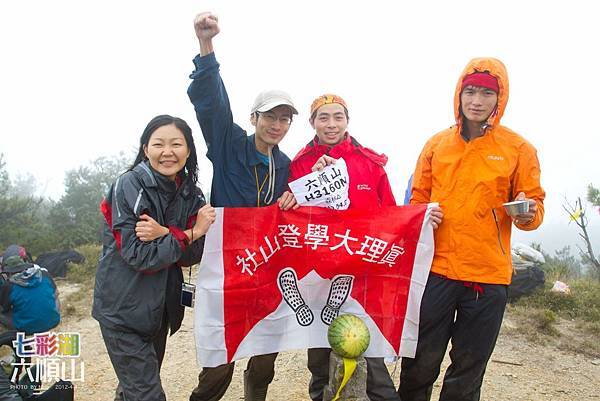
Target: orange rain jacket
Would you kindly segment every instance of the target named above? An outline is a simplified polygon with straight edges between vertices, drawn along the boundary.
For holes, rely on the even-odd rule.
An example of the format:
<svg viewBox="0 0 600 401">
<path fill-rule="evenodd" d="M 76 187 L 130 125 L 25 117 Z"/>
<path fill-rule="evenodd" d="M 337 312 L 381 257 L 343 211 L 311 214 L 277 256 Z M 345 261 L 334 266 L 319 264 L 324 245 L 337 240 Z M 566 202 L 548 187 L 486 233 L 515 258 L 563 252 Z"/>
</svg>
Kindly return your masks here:
<svg viewBox="0 0 600 401">
<path fill-rule="evenodd" d="M 418 160 L 413 180 L 411 203 L 416 204 L 432 202 L 439 202 L 444 214 L 443 221 L 435 233 L 435 253 L 431 271 L 451 279 L 479 283 L 510 284 L 512 275 L 510 245 L 512 219 L 503 211 L 502 204 L 513 200 L 519 192 L 524 192 L 526 197 L 536 200 L 537 211 L 533 221 L 526 225 L 516 224 L 521 230 L 534 230 L 541 224 L 544 214 L 543 202 L 545 194 L 540 184 L 540 167 L 535 148 L 519 135 L 499 124 L 506 107 L 509 93 L 507 72 L 503 64 L 498 60 L 490 58 L 479 58 L 471 61 L 461 75 L 456 88 L 454 100 L 455 125 L 433 136 L 426 144 Z M 460 110 L 461 85 L 465 76 L 472 73 L 486 71 L 498 79 L 499 87 L 497 111 L 490 116 L 485 134 L 468 142 L 460 135 L 463 115 Z"/>
</svg>

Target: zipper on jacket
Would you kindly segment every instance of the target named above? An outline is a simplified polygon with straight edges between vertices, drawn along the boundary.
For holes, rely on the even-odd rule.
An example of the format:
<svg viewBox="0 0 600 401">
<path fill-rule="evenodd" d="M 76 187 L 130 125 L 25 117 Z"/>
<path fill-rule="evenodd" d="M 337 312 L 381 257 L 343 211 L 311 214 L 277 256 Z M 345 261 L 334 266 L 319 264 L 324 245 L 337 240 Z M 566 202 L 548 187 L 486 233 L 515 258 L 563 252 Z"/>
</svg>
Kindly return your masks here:
<svg viewBox="0 0 600 401">
<path fill-rule="evenodd" d="M 140 188 L 134 207 L 134 213 L 137 217 L 137 210 L 140 203 L 141 198 L 144 190 L 143 188 Z"/>
<path fill-rule="evenodd" d="M 500 231 L 499 223 L 495 210 L 492 208 L 491 210 L 495 223 L 497 231 L 497 237 L 500 248 L 504 256 L 506 253 L 502 243 Z"/>
</svg>

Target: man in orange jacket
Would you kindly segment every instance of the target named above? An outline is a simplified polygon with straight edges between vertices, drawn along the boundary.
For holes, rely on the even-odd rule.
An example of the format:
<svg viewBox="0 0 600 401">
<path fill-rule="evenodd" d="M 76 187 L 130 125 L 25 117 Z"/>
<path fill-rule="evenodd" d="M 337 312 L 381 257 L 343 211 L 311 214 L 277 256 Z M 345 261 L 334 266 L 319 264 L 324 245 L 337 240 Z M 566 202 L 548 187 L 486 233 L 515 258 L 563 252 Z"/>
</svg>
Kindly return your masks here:
<svg viewBox="0 0 600 401">
<path fill-rule="evenodd" d="M 413 179 L 411 204 L 438 202 L 444 212 L 444 219 L 435 233 L 435 252 L 430 274 L 421 303 L 418 344 L 415 358 L 403 358 L 399 391 L 402 401 L 425 401 L 430 399 L 433 384 L 437 378 L 448 343 L 452 339 L 451 363 L 445 374 L 439 401 L 474 401 L 480 399 L 480 390 L 486 366 L 496 343 L 507 299 L 507 289 L 512 277 L 510 241 L 512 223 L 522 230 L 534 230 L 541 224 L 544 214 L 543 202 L 545 194 L 540 185 L 540 169 L 535 148 L 519 135 L 499 124 L 508 100 L 508 79 L 505 67 L 499 60 L 488 58 L 473 59 L 464 70 L 457 84 L 454 101 L 456 125 L 432 137 L 425 146 L 418 160 Z M 514 200 L 528 200 L 530 211 L 510 217 L 503 209 L 502 204 Z"/>
</svg>

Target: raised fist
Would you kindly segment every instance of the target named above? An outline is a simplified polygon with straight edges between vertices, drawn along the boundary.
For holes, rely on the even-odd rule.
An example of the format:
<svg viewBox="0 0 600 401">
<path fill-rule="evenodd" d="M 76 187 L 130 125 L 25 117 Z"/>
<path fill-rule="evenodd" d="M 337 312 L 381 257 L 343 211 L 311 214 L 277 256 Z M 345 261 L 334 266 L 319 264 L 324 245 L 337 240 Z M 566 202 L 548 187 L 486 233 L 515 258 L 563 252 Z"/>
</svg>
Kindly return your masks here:
<svg viewBox="0 0 600 401">
<path fill-rule="evenodd" d="M 217 16 L 209 12 L 204 12 L 197 15 L 194 21 L 194 25 L 197 38 L 201 41 L 206 41 L 211 39 L 218 34 L 220 30 L 218 24 L 218 20 Z"/>
</svg>

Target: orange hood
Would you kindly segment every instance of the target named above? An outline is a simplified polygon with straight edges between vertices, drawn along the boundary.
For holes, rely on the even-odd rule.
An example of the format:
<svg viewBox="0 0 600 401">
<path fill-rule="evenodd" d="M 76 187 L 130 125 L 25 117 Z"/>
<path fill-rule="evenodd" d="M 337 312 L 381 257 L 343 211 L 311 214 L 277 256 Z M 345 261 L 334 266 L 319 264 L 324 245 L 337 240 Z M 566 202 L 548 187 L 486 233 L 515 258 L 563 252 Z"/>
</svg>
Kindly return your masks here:
<svg viewBox="0 0 600 401">
<path fill-rule="evenodd" d="M 461 74 L 456 86 L 454 101 L 454 113 L 456 122 L 460 127 L 462 117 L 460 101 L 462 82 L 466 76 L 476 72 L 487 72 L 497 79 L 499 87 L 497 111 L 491 114 L 486 123 L 491 126 L 497 126 L 500 122 L 500 120 L 504 113 L 508 101 L 509 91 L 509 83 L 506 68 L 500 60 L 493 58 L 476 58 L 471 60 Z"/>
</svg>

